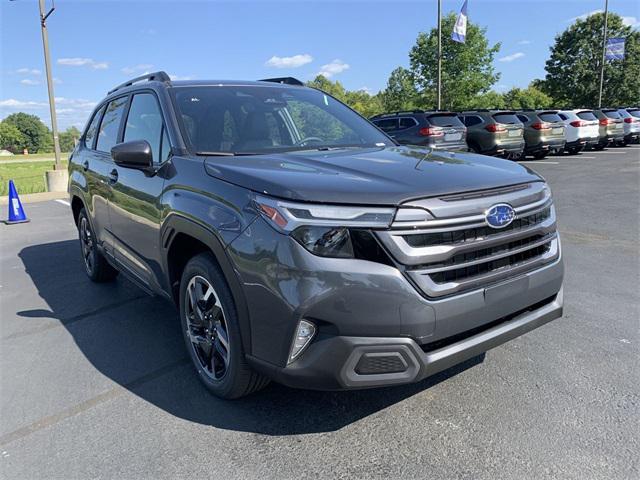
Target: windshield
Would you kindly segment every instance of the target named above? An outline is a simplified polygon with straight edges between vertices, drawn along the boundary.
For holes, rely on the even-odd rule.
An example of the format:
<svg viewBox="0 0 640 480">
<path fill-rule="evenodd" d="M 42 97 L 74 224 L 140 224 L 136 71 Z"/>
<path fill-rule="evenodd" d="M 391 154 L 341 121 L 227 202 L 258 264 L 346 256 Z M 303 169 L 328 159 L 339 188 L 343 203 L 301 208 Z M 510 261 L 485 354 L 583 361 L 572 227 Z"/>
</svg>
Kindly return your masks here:
<svg viewBox="0 0 640 480">
<path fill-rule="evenodd" d="M 381 146 L 392 144 L 392 141 L 366 120 L 335 99 L 317 90 L 296 87 L 244 86 L 221 85 L 217 86 L 198 86 L 176 87 L 172 89 L 184 133 L 196 152 L 204 154 L 259 154 L 300 150 Z"/>
</svg>

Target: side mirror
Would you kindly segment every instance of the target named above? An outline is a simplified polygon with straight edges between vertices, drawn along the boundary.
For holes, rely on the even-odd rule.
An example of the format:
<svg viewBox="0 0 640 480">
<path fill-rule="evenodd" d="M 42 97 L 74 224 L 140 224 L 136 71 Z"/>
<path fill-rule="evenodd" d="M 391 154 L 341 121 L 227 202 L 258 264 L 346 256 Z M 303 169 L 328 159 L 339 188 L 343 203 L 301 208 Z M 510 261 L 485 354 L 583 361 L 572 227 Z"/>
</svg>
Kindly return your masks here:
<svg viewBox="0 0 640 480">
<path fill-rule="evenodd" d="M 135 140 L 114 145 L 111 150 L 111 155 L 115 163 L 120 166 L 126 168 L 131 168 L 145 170 L 149 169 L 153 167 L 153 157 L 150 144 L 145 140 Z"/>
</svg>

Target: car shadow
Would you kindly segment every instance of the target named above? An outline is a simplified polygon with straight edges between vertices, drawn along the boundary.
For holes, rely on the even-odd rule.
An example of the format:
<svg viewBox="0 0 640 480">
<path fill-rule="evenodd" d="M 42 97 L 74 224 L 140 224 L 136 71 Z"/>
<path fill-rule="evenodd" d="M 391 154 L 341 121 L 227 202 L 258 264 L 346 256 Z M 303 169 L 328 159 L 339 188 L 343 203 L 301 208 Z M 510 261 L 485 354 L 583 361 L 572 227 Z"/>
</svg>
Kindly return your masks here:
<svg viewBox="0 0 640 480">
<path fill-rule="evenodd" d="M 223 401 L 211 395 L 199 381 L 188 360 L 174 306 L 163 300 L 147 296 L 121 276 L 112 284 L 95 284 L 86 279 L 76 240 L 71 240 L 25 247 L 19 254 L 25 269 L 51 310 L 38 309 L 16 312 L 22 318 L 52 318 L 58 321 L 52 328 L 65 327 L 83 354 L 99 372 L 144 400 L 179 418 L 219 428 L 270 435 L 287 435 L 335 431 L 419 393 L 482 362 L 484 354 L 416 384 L 373 390 L 326 392 L 292 389 L 273 383 L 260 392 L 236 401 Z"/>
</svg>

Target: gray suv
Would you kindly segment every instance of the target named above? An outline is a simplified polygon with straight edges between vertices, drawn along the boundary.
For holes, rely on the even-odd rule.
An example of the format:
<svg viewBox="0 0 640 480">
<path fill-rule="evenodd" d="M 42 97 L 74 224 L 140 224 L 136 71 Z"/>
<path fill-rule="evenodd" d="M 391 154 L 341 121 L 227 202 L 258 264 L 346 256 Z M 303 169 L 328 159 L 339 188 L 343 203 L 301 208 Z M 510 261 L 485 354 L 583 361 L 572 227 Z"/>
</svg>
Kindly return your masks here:
<svg viewBox="0 0 640 480">
<path fill-rule="evenodd" d="M 520 158 L 524 149 L 525 143 L 523 137 L 523 126 L 513 111 L 489 110 L 476 110 L 459 113 L 460 117 L 467 129 L 467 141 L 471 150 L 477 153 L 515 159 Z"/>
<path fill-rule="evenodd" d="M 399 143 L 405 145 L 417 145 L 445 149 L 451 151 L 468 151 L 466 140 L 466 128 L 455 113 L 438 111 L 431 111 L 413 110 L 415 111 L 398 112 L 378 115 L 371 118 L 372 122 Z"/>
<path fill-rule="evenodd" d="M 216 396 L 233 399 L 260 389 L 272 379 L 290 386 L 313 389 L 351 389 L 417 382 L 562 316 L 563 265 L 552 195 L 543 178 L 521 165 L 490 157 L 402 146 L 336 99 L 288 77 L 258 81 L 173 81 L 159 71 L 117 86 L 98 104 L 69 160 L 69 193 L 86 274 L 95 282 L 113 281 L 120 272 L 148 292 L 176 303 L 185 345 L 198 377 Z"/>
</svg>

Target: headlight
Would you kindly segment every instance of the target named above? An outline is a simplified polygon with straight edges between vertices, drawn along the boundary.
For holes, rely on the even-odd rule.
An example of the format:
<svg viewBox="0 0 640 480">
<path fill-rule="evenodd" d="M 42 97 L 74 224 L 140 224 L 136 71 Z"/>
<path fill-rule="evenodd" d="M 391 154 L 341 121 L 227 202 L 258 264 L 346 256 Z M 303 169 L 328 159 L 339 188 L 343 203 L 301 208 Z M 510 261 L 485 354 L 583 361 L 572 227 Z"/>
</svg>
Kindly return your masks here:
<svg viewBox="0 0 640 480">
<path fill-rule="evenodd" d="M 392 222 L 396 209 L 385 207 L 364 207 L 308 204 L 283 201 L 257 195 L 255 201 L 258 211 L 269 220 L 272 225 L 279 230 L 289 233 L 301 226 L 351 227 L 370 228 L 387 228 Z"/>
<path fill-rule="evenodd" d="M 254 201 L 256 208 L 274 228 L 282 233 L 289 234 L 306 249 L 315 255 L 336 258 L 361 258 L 384 263 L 390 263 L 367 228 L 389 228 L 397 209 L 390 207 L 370 207 L 323 205 L 288 202 L 257 195 Z"/>
</svg>

